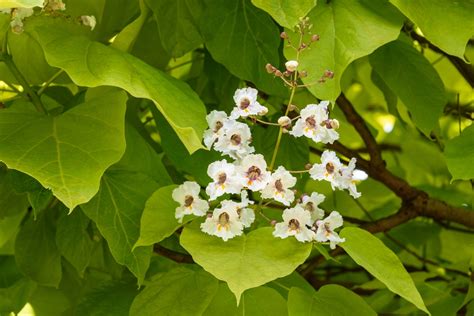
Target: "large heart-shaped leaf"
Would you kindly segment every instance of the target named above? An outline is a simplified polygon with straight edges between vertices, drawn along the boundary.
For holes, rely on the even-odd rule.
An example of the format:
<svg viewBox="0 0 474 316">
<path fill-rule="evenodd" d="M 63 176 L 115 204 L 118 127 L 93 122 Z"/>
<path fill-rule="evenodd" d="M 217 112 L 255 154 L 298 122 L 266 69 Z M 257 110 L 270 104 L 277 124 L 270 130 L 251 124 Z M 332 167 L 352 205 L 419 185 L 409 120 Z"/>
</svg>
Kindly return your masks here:
<svg viewBox="0 0 474 316">
<path fill-rule="evenodd" d="M 259 286 L 278 278 L 285 276 L 293 272 L 309 256 L 311 249 L 311 243 L 299 243 L 293 238 L 283 239 L 275 238 L 272 234 L 273 229 L 269 227 L 257 229 L 245 235 L 234 238 L 225 242 L 219 238 L 207 235 L 199 230 L 196 225 L 190 225 L 183 230 L 180 241 L 182 246 L 191 254 L 195 262 L 217 278 L 226 282 L 239 301 L 242 293 L 247 289 Z"/>
<path fill-rule="evenodd" d="M 300 55 L 300 69 L 307 70 L 308 76 L 302 80 L 307 84 L 316 83 L 327 69 L 334 71 L 334 78 L 322 84 L 314 84 L 308 88 L 314 95 L 321 99 L 335 100 L 341 92 L 340 81 L 345 69 L 354 60 L 369 54 L 379 47 L 388 42 L 395 40 L 398 36 L 403 20 L 401 15 L 397 13 L 395 8 L 385 1 L 350 0 L 339 0 L 335 1 L 320 1 L 308 16 L 313 26 L 312 31 L 320 35 L 320 40 L 312 45 L 310 50 L 303 50 Z M 290 59 L 294 59 L 295 51 L 287 47 L 284 54 Z M 298 35 L 290 32 L 290 36 L 295 42 Z"/>
<path fill-rule="evenodd" d="M 125 149 L 124 125 L 125 105 L 128 96 L 123 92 L 112 91 L 101 95 L 87 101 L 56 117 L 42 115 L 34 111 L 34 106 L 28 102 L 14 104 L 11 108 L 0 111 L 0 159 L 10 168 L 19 170 L 31 176 L 40 182 L 43 186 L 52 190 L 54 195 L 71 210 L 76 206 L 90 200 L 98 191 L 101 176 L 108 167 L 119 160 Z"/>
<path fill-rule="evenodd" d="M 78 36 L 62 30 L 55 25 L 37 27 L 36 36 L 43 48 L 47 60 L 51 65 L 64 69 L 74 82 L 79 85 L 93 87 L 105 85 L 120 87 L 136 97 L 151 99 L 160 111 L 171 125 L 190 153 L 203 147 L 201 141 L 203 132 L 207 125 L 205 118 L 205 107 L 198 97 L 187 84 L 168 75 L 148 65 L 132 55 L 90 40 L 84 36 Z"/>
<path fill-rule="evenodd" d="M 386 285 L 388 289 L 412 303 L 421 310 L 429 313 L 412 279 L 402 264 L 399 258 L 375 236 L 365 230 L 354 227 L 346 227 L 341 232 L 341 236 L 347 240 L 339 245 L 350 255 L 355 262 L 363 267 L 370 273 Z"/>
<path fill-rule="evenodd" d="M 1 0 L 0 3 L 0 10 L 2 10 L 10 8 L 28 8 L 39 7 L 43 7 L 44 0 Z"/>
</svg>

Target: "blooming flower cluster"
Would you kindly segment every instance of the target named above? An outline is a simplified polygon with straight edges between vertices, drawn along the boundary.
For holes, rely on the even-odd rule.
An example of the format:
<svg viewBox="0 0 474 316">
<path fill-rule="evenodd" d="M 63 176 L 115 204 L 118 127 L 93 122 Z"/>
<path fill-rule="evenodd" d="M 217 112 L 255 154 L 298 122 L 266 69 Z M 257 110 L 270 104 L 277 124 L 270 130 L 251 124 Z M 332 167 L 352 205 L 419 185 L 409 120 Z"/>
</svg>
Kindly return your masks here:
<svg viewBox="0 0 474 316">
<path fill-rule="evenodd" d="M 283 166 L 279 166 L 274 170 L 268 166 L 264 156 L 255 152 L 255 148 L 251 144 L 252 140 L 250 127 L 244 120 L 249 117 L 253 119 L 268 112 L 267 108 L 257 101 L 258 90 L 249 87 L 236 90 L 234 96 L 235 106 L 230 115 L 222 111 L 212 111 L 206 117 L 209 127 L 204 134 L 204 143 L 207 148 L 216 150 L 227 158 L 213 162 L 208 166 L 207 173 L 211 180 L 205 188 L 206 198 L 200 196 L 200 186 L 195 182 L 187 181 L 173 191 L 173 199 L 179 203 L 175 214 L 178 221 L 182 222 L 184 216 L 190 214 L 197 216 L 207 216 L 201 227 L 202 232 L 221 238 L 225 241 L 243 234 L 245 228 L 250 228 L 255 220 L 255 213 L 261 212 L 261 206 L 264 201 L 282 204 L 284 208 L 282 216 L 282 222 L 274 224 L 275 228 L 273 233 L 274 237 L 285 238 L 293 235 L 299 242 L 328 242 L 333 249 L 337 243 L 345 241 L 334 231 L 343 224 L 342 216 L 334 210 L 326 218 L 324 212 L 319 206 L 325 199 L 324 195 L 314 192 L 309 195 L 303 194 L 296 199 L 294 187 L 298 180 Z M 290 135 L 297 137 L 305 136 L 319 143 L 332 143 L 340 137 L 336 130 L 340 124 L 334 119 L 329 118 L 329 102 L 325 101 L 318 104 L 310 104 L 300 111 L 300 116 L 293 120 L 286 116 L 279 119 L 278 125 L 288 130 Z M 314 164 L 308 172 L 313 179 L 329 181 L 333 189 L 348 189 L 352 196 L 359 197 L 353 177 L 356 159 L 351 160 L 348 166 L 344 166 L 333 152 L 325 151 L 322 156 L 321 164 Z M 260 202 L 256 204 L 248 198 L 249 191 L 260 193 Z M 290 61 L 286 65 L 287 71 L 296 71 L 298 64 Z M 209 201 L 219 200 L 219 206 L 210 211 Z M 291 126 L 295 119 L 296 123 Z"/>
</svg>

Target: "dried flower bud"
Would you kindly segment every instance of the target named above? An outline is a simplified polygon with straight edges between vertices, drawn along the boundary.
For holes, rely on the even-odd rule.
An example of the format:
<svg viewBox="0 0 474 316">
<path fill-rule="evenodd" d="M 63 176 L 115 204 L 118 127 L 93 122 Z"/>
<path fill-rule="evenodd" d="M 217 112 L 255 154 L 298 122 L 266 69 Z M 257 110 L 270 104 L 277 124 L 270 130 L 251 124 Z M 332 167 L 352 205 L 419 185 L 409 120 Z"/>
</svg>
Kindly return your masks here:
<svg viewBox="0 0 474 316">
<path fill-rule="evenodd" d="M 288 37 L 287 33 L 285 32 L 281 32 L 280 34 L 280 38 L 285 39 L 289 38 Z"/>
<path fill-rule="evenodd" d="M 324 73 L 324 77 L 331 79 L 334 77 L 334 72 L 330 70 L 326 70 Z"/>
<path fill-rule="evenodd" d="M 285 127 L 289 125 L 291 125 L 291 119 L 287 116 L 283 116 L 278 119 L 278 124 L 283 127 Z"/>
<path fill-rule="evenodd" d="M 275 70 L 274 75 L 278 77 L 282 77 L 283 75 L 283 74 L 280 70 L 276 69 L 278 70 Z"/>
<path fill-rule="evenodd" d="M 270 73 L 274 73 L 276 69 L 275 67 L 268 63 L 265 66 L 267 72 Z"/>
<path fill-rule="evenodd" d="M 307 71 L 303 70 L 304 71 L 299 72 L 299 77 L 302 78 L 307 77 Z"/>
<path fill-rule="evenodd" d="M 297 61 L 293 60 L 290 60 L 285 63 L 285 68 L 286 66 L 287 71 L 292 72 L 293 72 L 297 69 L 298 65 L 299 65 Z"/>
<path fill-rule="evenodd" d="M 305 169 L 308 170 L 310 170 L 312 168 L 312 164 L 308 163 L 305 165 Z"/>
<path fill-rule="evenodd" d="M 313 34 L 311 37 L 311 41 L 313 42 L 318 41 L 320 40 L 320 36 L 317 34 Z"/>
</svg>

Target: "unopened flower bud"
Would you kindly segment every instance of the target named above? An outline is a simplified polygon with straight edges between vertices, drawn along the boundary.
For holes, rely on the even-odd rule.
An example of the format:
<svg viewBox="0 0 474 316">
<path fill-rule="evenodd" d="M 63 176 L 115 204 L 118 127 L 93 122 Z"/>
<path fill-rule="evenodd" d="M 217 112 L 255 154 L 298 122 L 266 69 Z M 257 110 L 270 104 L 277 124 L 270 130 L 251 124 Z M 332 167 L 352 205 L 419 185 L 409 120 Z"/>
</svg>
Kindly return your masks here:
<svg viewBox="0 0 474 316">
<path fill-rule="evenodd" d="M 288 70 L 285 70 L 283 73 L 284 76 L 286 77 L 290 77 L 292 73 L 293 72 L 289 72 Z"/>
<path fill-rule="evenodd" d="M 334 72 L 330 70 L 326 70 L 324 73 L 324 77 L 331 79 L 334 77 Z"/>
<path fill-rule="evenodd" d="M 311 40 L 312 42 L 319 41 L 320 37 L 318 34 L 315 34 L 311 36 Z"/>
<path fill-rule="evenodd" d="M 287 71 L 292 72 L 293 72 L 297 69 L 298 65 L 299 65 L 297 61 L 293 60 L 290 60 L 285 63 L 285 68 L 286 66 Z"/>
<path fill-rule="evenodd" d="M 305 169 L 308 170 L 312 168 L 312 164 L 308 163 L 305 165 Z"/>
<path fill-rule="evenodd" d="M 274 73 L 274 68 L 271 64 L 267 63 L 265 66 L 266 71 L 269 73 Z"/>
<path fill-rule="evenodd" d="M 301 50 L 306 48 L 308 46 L 304 43 L 302 43 L 299 48 Z"/>
<path fill-rule="evenodd" d="M 274 73 L 274 75 L 278 77 L 282 77 L 283 75 L 281 71 L 277 69 Z"/>
<path fill-rule="evenodd" d="M 282 127 L 282 133 L 285 134 L 289 133 L 289 131 L 286 127 Z"/>
<path fill-rule="evenodd" d="M 334 129 L 338 129 L 339 127 L 339 123 L 337 119 L 331 119 L 330 122 L 331 128 Z"/>
<path fill-rule="evenodd" d="M 277 223 L 277 221 L 276 220 L 272 220 L 270 223 L 271 226 L 275 226 Z"/>
<path fill-rule="evenodd" d="M 258 111 L 258 115 L 262 116 L 267 114 L 268 112 L 268 110 L 265 106 L 259 113 Z"/>
<path fill-rule="evenodd" d="M 285 32 L 281 32 L 280 34 L 280 38 L 285 39 L 289 38 L 288 37 L 287 33 Z"/>
<path fill-rule="evenodd" d="M 302 78 L 307 77 L 307 71 L 304 70 L 299 72 L 299 77 Z"/>
<path fill-rule="evenodd" d="M 212 213 L 208 213 L 207 216 L 207 218 L 212 218 Z"/>
<path fill-rule="evenodd" d="M 292 104 L 291 103 L 288 107 L 288 111 L 291 112 L 296 110 L 297 109 L 296 105 Z"/>
<path fill-rule="evenodd" d="M 278 119 L 278 124 L 283 127 L 287 126 L 287 125 L 291 124 L 291 119 L 287 116 L 283 116 Z"/>
</svg>

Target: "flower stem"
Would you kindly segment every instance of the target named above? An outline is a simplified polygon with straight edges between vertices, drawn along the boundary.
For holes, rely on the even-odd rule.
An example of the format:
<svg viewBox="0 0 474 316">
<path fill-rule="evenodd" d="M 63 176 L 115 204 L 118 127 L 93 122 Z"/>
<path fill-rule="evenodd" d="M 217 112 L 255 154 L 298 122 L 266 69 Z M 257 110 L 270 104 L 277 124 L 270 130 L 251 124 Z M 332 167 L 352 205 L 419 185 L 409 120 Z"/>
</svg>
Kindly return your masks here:
<svg viewBox="0 0 474 316">
<path fill-rule="evenodd" d="M 40 96 L 51 84 L 54 80 L 58 78 L 58 77 L 65 71 L 61 69 L 53 75 L 38 91 L 37 94 L 38 95 Z"/>
</svg>

